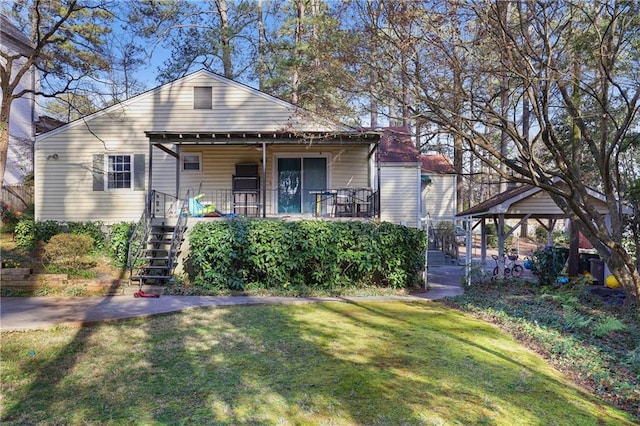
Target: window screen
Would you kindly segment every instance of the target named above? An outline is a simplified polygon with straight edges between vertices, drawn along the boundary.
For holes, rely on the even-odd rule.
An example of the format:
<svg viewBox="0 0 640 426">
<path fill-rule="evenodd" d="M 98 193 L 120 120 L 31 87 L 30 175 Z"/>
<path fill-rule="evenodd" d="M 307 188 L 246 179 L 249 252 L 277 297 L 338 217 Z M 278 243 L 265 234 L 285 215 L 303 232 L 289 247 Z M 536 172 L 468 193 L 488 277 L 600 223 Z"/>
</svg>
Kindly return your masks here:
<svg viewBox="0 0 640 426">
<path fill-rule="evenodd" d="M 201 154 L 183 154 L 182 160 L 182 170 L 186 172 L 197 172 L 201 171 Z"/>
<path fill-rule="evenodd" d="M 194 87 L 194 109 L 212 109 L 212 87 Z"/>
</svg>

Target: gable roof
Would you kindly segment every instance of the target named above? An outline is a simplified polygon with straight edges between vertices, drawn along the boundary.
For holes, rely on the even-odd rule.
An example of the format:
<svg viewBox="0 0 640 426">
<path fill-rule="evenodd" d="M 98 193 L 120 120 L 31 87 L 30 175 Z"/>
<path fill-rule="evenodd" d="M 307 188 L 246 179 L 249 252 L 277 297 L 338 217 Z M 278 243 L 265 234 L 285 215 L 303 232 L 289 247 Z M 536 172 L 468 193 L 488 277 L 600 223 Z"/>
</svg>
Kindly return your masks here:
<svg viewBox="0 0 640 426">
<path fill-rule="evenodd" d="M 496 195 L 464 211 L 457 214 L 457 216 L 474 216 L 494 212 L 499 213 L 495 210 L 503 210 L 499 207 L 506 203 L 509 205 L 524 198 L 540 191 L 542 189 L 529 185 L 523 185 L 519 187 L 508 188 L 505 192 Z"/>
<path fill-rule="evenodd" d="M 204 77 L 246 93 L 250 96 L 258 97 L 289 112 L 290 119 L 286 124 L 292 128 L 282 130 L 284 135 L 285 130 L 290 134 L 296 131 L 311 133 L 336 133 L 350 135 L 361 134 L 361 130 L 339 123 L 329 121 L 315 116 L 310 112 L 304 110 L 290 103 L 238 82 L 226 78 L 222 76 L 204 69 L 201 69 L 181 78 L 149 90 L 126 100 L 68 123 L 62 126 L 43 134 L 38 137 L 39 141 L 77 126 L 81 126 L 90 121 L 105 115 L 120 111 L 126 107 L 157 95 L 164 90 L 169 91 L 173 88 L 193 80 Z M 211 132 L 206 129 L 190 129 L 189 132 L 196 134 Z M 220 134 L 227 134 L 227 129 L 219 129 Z M 183 133 L 182 129 L 177 131 L 168 133 Z M 150 129 L 151 133 L 156 133 L 156 129 Z M 237 129 L 234 133 L 238 133 Z"/>
<path fill-rule="evenodd" d="M 518 208 L 518 204 L 537 197 L 545 197 L 550 200 L 548 193 L 541 188 L 527 184 L 509 188 L 504 192 L 496 195 L 456 215 L 458 217 L 468 217 L 493 216 L 503 214 L 507 216 L 520 217 L 526 216 L 521 212 L 515 212 Z M 605 196 L 601 193 L 587 187 L 587 192 L 591 202 L 596 203 L 601 206 L 601 212 L 607 211 Z M 559 212 L 559 207 L 555 206 L 554 211 L 538 212 L 530 217 L 566 217 L 563 213 Z M 554 185 L 565 185 L 563 181 L 558 178 L 554 179 Z M 630 212 L 626 208 L 625 212 Z"/>
<path fill-rule="evenodd" d="M 422 165 L 422 172 L 428 173 L 447 174 L 455 174 L 457 173 L 454 167 L 447 156 L 443 154 L 422 154 L 420 158 Z"/>
<path fill-rule="evenodd" d="M 378 148 L 378 158 L 380 162 L 391 163 L 412 163 L 419 162 L 420 155 L 418 149 L 412 142 L 409 129 L 402 127 L 389 127 L 384 129 Z"/>
</svg>

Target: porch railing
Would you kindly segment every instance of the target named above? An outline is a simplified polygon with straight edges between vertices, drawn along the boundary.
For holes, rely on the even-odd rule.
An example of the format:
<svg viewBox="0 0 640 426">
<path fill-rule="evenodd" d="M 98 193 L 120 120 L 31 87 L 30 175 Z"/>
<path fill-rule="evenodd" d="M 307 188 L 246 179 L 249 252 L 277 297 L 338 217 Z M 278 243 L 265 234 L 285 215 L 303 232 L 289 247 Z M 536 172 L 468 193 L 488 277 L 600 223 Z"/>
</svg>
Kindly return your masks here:
<svg viewBox="0 0 640 426">
<path fill-rule="evenodd" d="M 369 188 L 338 188 L 307 191 L 300 199 L 300 194 L 293 194 L 286 198 L 278 190 L 266 190 L 266 210 L 265 214 L 271 217 L 276 216 L 301 214 L 329 218 L 375 218 L 380 216 L 379 193 Z M 217 212 L 211 215 L 237 214 L 252 217 L 261 217 L 265 203 L 263 192 L 240 191 L 200 188 L 202 196 L 198 201 L 204 205 L 214 205 Z M 157 205 L 172 213 L 174 209 L 172 203 L 168 203 L 162 198 L 157 200 Z"/>
</svg>

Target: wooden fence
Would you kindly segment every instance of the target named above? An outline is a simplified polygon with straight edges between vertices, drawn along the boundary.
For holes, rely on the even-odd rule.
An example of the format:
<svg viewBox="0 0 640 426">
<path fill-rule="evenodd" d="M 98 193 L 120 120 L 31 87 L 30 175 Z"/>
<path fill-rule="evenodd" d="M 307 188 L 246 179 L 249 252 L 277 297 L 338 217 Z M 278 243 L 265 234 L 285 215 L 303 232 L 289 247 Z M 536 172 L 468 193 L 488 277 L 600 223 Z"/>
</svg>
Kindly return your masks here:
<svg viewBox="0 0 640 426">
<path fill-rule="evenodd" d="M 14 185 L 12 186 L 3 186 L 1 192 L 1 202 L 7 204 L 16 211 L 24 211 L 29 205 L 33 203 L 33 187 L 26 185 Z"/>
</svg>

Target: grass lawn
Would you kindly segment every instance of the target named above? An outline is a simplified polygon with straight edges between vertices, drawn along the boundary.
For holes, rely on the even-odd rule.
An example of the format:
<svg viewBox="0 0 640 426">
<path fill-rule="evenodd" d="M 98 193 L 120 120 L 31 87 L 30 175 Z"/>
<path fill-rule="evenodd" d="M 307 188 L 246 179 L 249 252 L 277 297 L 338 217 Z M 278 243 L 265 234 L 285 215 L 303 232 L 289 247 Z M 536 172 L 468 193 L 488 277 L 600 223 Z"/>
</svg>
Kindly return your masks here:
<svg viewBox="0 0 640 426">
<path fill-rule="evenodd" d="M 57 328 L 49 331 L 2 333 L 0 422 L 7 424 L 223 424 L 450 425 L 454 424 L 537 425 L 635 425 L 629 414 L 616 410 L 578 388 L 539 357 L 491 325 L 435 303 L 386 302 L 382 303 L 324 303 L 304 305 L 202 308 L 164 316 L 100 324 L 83 328 Z"/>
</svg>

